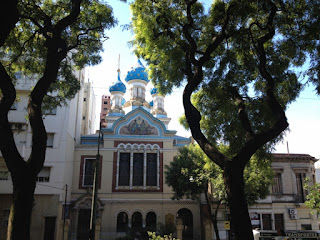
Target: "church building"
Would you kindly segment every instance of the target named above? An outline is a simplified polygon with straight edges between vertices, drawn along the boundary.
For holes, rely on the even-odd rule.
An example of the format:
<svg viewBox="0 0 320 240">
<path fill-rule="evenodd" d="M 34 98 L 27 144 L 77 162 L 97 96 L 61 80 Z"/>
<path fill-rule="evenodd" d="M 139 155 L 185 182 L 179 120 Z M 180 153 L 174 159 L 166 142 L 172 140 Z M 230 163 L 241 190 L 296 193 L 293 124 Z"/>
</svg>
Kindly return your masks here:
<svg viewBox="0 0 320 240">
<path fill-rule="evenodd" d="M 190 138 L 181 137 L 176 135 L 176 131 L 167 129 L 170 121 L 164 108 L 165 97 L 159 93 L 156 88 L 152 88 L 149 94 L 146 90 L 149 80 L 144 66 L 139 60 L 137 66 L 128 71 L 124 84 L 120 78 L 120 73 L 118 69 L 118 78 L 109 88 L 111 96 L 111 108 L 105 118 L 105 123 L 99 133 L 82 136 L 80 144 L 76 146 L 75 151 L 73 182 L 71 192 L 71 204 L 69 208 L 67 234 L 72 239 L 88 239 L 88 229 L 90 220 L 94 164 L 98 150 L 100 157 L 97 179 L 97 215 L 95 231 L 96 239 L 119 239 L 129 233 L 142 237 L 147 231 L 160 232 L 164 233 L 173 231 L 179 221 L 182 229 L 183 239 L 200 239 L 200 207 L 198 202 L 191 200 L 172 200 L 173 193 L 171 188 L 166 185 L 164 176 L 165 166 L 169 164 L 177 153 L 179 148 L 190 143 Z M 146 98 L 147 94 L 153 98 L 149 103 Z M 130 99 L 123 98 L 128 90 Z"/>
</svg>

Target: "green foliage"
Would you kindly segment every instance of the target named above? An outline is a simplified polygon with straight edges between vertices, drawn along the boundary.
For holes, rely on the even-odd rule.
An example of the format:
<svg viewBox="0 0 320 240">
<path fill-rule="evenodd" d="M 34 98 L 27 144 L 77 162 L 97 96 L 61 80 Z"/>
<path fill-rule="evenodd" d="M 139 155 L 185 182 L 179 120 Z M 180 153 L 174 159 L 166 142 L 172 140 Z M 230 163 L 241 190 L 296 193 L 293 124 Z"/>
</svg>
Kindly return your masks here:
<svg viewBox="0 0 320 240">
<path fill-rule="evenodd" d="M 199 195 L 208 189 L 208 181 L 212 185 L 213 191 L 213 197 L 222 202 L 227 202 L 227 198 L 225 188 L 223 176 L 223 171 L 207 157 L 198 145 L 189 144 L 189 146 L 179 149 L 179 153 L 169 165 L 165 166 L 165 179 L 167 184 L 173 188 L 174 194 L 173 199 L 180 199 L 184 197 L 192 199 L 199 199 Z M 264 199 L 269 193 L 269 186 L 271 185 L 274 175 L 271 165 L 271 155 L 261 151 L 257 153 L 251 158 L 244 171 L 245 189 L 245 193 L 248 204 L 254 204 L 259 199 Z M 229 146 L 222 145 L 218 149 L 227 155 L 229 151 Z"/>
<path fill-rule="evenodd" d="M 163 237 L 159 236 L 157 236 L 155 232 L 148 232 L 149 238 L 149 239 L 154 240 L 175 240 L 175 238 L 173 238 L 171 234 L 169 235 L 164 235 Z"/>
<path fill-rule="evenodd" d="M 311 213 L 316 214 L 320 212 L 320 184 L 318 183 L 311 184 L 310 179 L 308 178 L 305 179 L 304 188 L 307 190 L 308 194 L 306 197 L 306 199 L 305 203 L 308 208 L 312 209 Z"/>
<path fill-rule="evenodd" d="M 167 184 L 173 188 L 174 194 L 173 199 L 180 199 L 184 197 L 194 199 L 198 199 L 200 194 L 207 189 L 207 185 L 209 177 L 212 173 L 212 178 L 215 172 L 209 171 L 209 165 L 206 164 L 205 159 L 206 157 L 202 150 L 196 145 L 191 144 L 187 147 L 179 148 L 179 153 L 170 164 L 165 166 L 165 180 Z"/>
<path fill-rule="evenodd" d="M 211 142 L 223 141 L 229 145 L 234 154 L 246 144 L 246 133 L 239 118 L 239 103 L 237 96 L 244 102 L 244 106 L 250 121 L 253 132 L 262 132 L 270 128 L 275 121 L 275 117 L 272 113 L 267 103 L 266 96 L 267 86 L 264 78 L 260 75 L 256 49 L 257 40 L 268 32 L 265 27 L 270 11 L 269 1 L 213 1 L 208 11 L 204 10 L 203 4 L 197 1 L 191 5 L 191 16 L 187 15 L 188 1 L 177 1 L 165 0 L 161 1 L 141 0 L 136 0 L 131 5 L 133 16 L 132 27 L 136 38 L 132 41 L 136 54 L 148 61 L 150 76 L 153 82 L 164 92 L 170 92 L 173 86 L 180 86 L 184 84 L 192 69 L 188 69 L 188 52 L 195 52 L 195 61 L 204 61 L 203 57 L 218 34 L 226 20 L 228 9 L 231 13 L 226 31 L 228 38 L 212 53 L 203 66 L 203 80 L 199 87 L 199 92 L 195 94 L 194 101 L 202 116 L 202 129 Z M 276 36 L 265 44 L 265 48 L 267 59 L 267 67 L 275 81 L 275 96 L 285 110 L 287 105 L 296 99 L 306 81 L 313 82 L 320 90 L 319 73 L 319 53 L 320 45 L 318 40 L 319 30 L 319 16 L 317 12 L 320 6 L 320 1 L 274 1 L 278 9 L 274 21 Z M 198 63 L 192 61 L 193 67 Z M 308 59 L 310 64 L 306 65 Z M 275 142 L 280 139 L 276 137 Z"/>
<path fill-rule="evenodd" d="M 49 39 L 53 37 L 55 32 L 60 30 L 61 23 L 71 12 L 73 7 L 72 1 L 64 0 L 55 1 L 41 0 L 23 0 L 18 2 L 18 7 L 21 17 L 15 28 L 10 34 L 5 44 L 0 51 L 0 58 L 2 63 L 13 80 L 22 77 L 28 81 L 36 82 L 35 80 L 40 79 L 46 68 L 51 67 L 46 64 L 49 55 L 48 50 Z M 51 84 L 48 94 L 44 101 L 44 108 L 49 108 L 54 105 L 59 106 L 66 103 L 65 100 L 73 98 L 76 93 L 80 88 L 79 76 L 75 77 L 75 71 L 82 68 L 87 65 L 99 64 L 101 61 L 102 42 L 106 39 L 105 30 L 109 29 L 115 25 L 116 21 L 113 16 L 111 7 L 101 1 L 83 0 L 80 7 L 80 14 L 76 21 L 62 31 L 61 37 L 56 40 L 61 51 L 68 51 L 67 57 L 62 60 L 58 74 L 58 79 L 55 83 Z"/>
<path fill-rule="evenodd" d="M 263 1 L 213 0 L 208 11 L 200 1 L 179 0 L 135 0 L 131 5 L 132 14 L 132 27 L 135 37 L 132 43 L 138 56 L 143 58 L 148 64 L 151 79 L 162 93 L 171 92 L 173 87 L 185 86 L 183 94 L 183 101 L 187 121 L 181 120 L 184 126 L 189 125 L 193 137 L 213 162 L 217 163 L 225 172 L 228 196 L 239 201 L 231 201 L 230 211 L 234 233 L 240 239 L 252 239 L 252 230 L 246 208 L 246 204 L 256 198 L 263 198 L 267 191 L 261 191 L 253 179 L 264 179 L 259 169 L 268 166 L 260 157 L 260 152 L 269 152 L 288 126 L 284 110 L 296 99 L 306 83 L 313 83 L 320 94 L 319 68 L 320 64 L 319 17 L 320 0 L 284 1 L 271 0 Z M 203 185 L 199 183 L 199 191 L 196 184 L 187 183 L 187 177 L 197 171 L 189 167 L 195 165 L 186 160 L 186 170 L 177 168 L 177 172 L 182 173 L 183 180 L 176 180 L 181 184 L 186 183 L 175 194 L 179 198 L 185 193 L 186 198 L 200 191 Z M 249 185 L 245 187 L 246 194 L 242 190 L 242 177 Z M 248 162 L 254 154 L 258 154 L 256 163 Z M 225 153 L 220 152 L 221 145 L 229 145 Z M 238 189 L 232 183 L 238 180 L 240 185 Z M 251 191 L 258 194 L 250 197 L 247 192 Z M 260 184 L 264 189 L 270 183 Z M 248 163 L 249 170 L 243 170 Z M 250 175 L 241 176 L 242 173 Z"/>
</svg>

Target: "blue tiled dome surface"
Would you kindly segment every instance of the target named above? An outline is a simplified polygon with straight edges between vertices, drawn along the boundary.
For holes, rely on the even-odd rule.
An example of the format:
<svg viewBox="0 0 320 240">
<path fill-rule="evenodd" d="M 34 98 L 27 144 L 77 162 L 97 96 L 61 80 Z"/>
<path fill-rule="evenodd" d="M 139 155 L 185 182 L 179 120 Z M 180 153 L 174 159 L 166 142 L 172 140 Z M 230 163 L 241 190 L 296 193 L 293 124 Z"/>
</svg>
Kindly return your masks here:
<svg viewBox="0 0 320 240">
<path fill-rule="evenodd" d="M 145 68 L 141 62 L 142 61 L 138 60 L 138 66 L 133 68 L 131 69 L 133 70 L 128 71 L 127 75 L 125 79 L 126 82 L 128 82 L 132 80 L 142 80 L 147 82 L 147 83 L 149 82 L 148 75 Z"/>
<path fill-rule="evenodd" d="M 126 91 L 126 86 L 121 82 L 120 78 L 120 74 L 118 74 L 118 78 L 117 81 L 114 82 L 109 88 L 110 93 L 112 92 L 116 92 L 116 91 L 125 93 Z"/>
</svg>

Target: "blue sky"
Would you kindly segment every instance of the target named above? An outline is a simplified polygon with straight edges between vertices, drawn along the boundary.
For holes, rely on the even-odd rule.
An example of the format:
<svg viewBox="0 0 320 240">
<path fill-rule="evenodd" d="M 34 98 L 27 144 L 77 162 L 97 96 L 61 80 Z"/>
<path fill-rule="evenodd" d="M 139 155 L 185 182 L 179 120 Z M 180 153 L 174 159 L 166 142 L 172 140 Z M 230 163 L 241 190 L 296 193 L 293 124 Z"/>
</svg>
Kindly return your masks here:
<svg viewBox="0 0 320 240">
<path fill-rule="evenodd" d="M 126 74 L 129 69 L 136 64 L 137 60 L 129 47 L 128 42 L 132 38 L 132 34 L 128 31 L 123 31 L 121 26 L 130 23 L 130 12 L 128 4 L 117 0 L 112 0 L 108 3 L 113 7 L 114 14 L 119 22 L 118 26 L 106 32 L 106 35 L 110 37 L 104 44 L 104 51 L 102 54 L 103 59 L 102 63 L 96 66 L 88 68 L 87 75 L 94 84 L 94 91 L 96 96 L 97 114 L 97 120 L 100 113 L 101 95 L 108 94 L 108 90 L 111 83 L 117 79 L 118 59 L 120 54 L 120 60 L 121 80 L 124 80 Z M 292 103 L 287 110 L 286 114 L 290 125 L 283 143 L 277 145 L 275 152 L 282 153 L 286 153 L 288 144 L 290 153 L 300 153 L 309 154 L 319 159 L 320 157 L 320 104 L 320 97 L 315 94 L 314 88 L 309 86 L 302 92 L 296 102 Z M 171 121 L 169 125 L 169 130 L 177 130 L 179 135 L 189 137 L 190 133 L 185 131 L 178 123 L 178 117 L 184 113 L 182 102 L 182 89 L 175 89 L 173 93 L 165 98 L 165 108 Z"/>
</svg>

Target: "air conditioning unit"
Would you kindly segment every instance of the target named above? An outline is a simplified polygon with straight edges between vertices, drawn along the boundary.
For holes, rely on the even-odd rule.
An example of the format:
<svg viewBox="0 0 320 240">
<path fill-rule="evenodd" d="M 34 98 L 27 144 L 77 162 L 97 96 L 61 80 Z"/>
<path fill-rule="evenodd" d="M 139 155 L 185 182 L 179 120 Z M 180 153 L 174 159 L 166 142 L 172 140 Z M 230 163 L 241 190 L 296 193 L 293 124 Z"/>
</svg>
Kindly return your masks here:
<svg viewBox="0 0 320 240">
<path fill-rule="evenodd" d="M 297 209 L 295 208 L 290 208 L 288 209 L 289 213 L 290 219 L 297 219 Z"/>
</svg>

